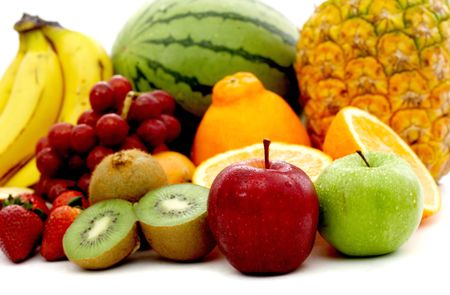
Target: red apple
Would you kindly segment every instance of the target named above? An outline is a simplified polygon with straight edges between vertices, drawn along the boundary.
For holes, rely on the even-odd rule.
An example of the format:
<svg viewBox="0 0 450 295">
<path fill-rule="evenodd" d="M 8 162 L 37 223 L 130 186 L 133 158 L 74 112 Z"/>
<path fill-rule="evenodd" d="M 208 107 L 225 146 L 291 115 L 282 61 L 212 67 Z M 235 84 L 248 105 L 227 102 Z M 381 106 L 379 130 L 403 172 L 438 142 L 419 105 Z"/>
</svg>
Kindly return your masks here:
<svg viewBox="0 0 450 295">
<path fill-rule="evenodd" d="M 314 185 L 306 174 L 299 168 L 283 161 L 268 161 L 268 147 L 271 142 L 264 140 L 266 159 L 256 159 L 239 162 L 231 165 L 224 169 L 215 179 L 210 190 L 208 202 L 208 222 L 220 249 L 230 263 L 240 272 L 248 274 L 281 274 L 290 272 L 298 268 L 309 255 L 313 246 L 318 222 L 319 210 L 319 204 Z"/>
</svg>

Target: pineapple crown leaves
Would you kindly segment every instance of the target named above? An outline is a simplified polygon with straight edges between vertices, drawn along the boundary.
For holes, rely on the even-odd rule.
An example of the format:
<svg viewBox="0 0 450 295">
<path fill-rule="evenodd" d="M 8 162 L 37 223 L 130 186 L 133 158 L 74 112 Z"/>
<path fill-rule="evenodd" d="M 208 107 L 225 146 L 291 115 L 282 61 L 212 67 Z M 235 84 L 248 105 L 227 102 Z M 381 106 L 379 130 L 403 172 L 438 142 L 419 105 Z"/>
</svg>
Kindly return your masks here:
<svg viewBox="0 0 450 295">
<path fill-rule="evenodd" d="M 38 215 L 44 222 L 46 220 L 47 216 L 41 209 L 37 208 L 33 208 L 33 204 L 31 202 L 27 201 L 26 202 L 22 201 L 20 197 L 14 197 L 10 194 L 7 199 L 4 200 L 1 204 L 0 208 L 3 208 L 10 205 L 16 205 L 20 206 L 29 211 L 31 211 Z"/>
</svg>

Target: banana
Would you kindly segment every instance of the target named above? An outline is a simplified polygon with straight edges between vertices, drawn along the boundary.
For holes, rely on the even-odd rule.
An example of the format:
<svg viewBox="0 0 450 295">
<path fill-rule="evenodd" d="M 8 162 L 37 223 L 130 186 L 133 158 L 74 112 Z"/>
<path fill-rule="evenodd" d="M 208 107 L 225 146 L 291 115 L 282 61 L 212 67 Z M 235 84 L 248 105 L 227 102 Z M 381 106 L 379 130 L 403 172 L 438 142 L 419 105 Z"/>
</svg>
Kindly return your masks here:
<svg viewBox="0 0 450 295">
<path fill-rule="evenodd" d="M 113 70 L 113 65 L 112 61 L 110 57 L 107 53 L 104 48 L 100 43 L 93 39 L 89 37 L 87 37 L 92 43 L 95 48 L 96 48 L 99 60 L 99 63 L 101 70 L 102 81 L 106 81 L 112 77 L 114 71 Z"/>
<path fill-rule="evenodd" d="M 24 36 L 21 32 L 19 35 L 19 48 L 14 59 L 12 61 L 4 73 L 0 82 L 0 114 L 1 114 L 9 98 L 16 75 L 16 74 L 26 52 L 26 48 L 24 40 Z"/>
<path fill-rule="evenodd" d="M 82 112 L 89 109 L 89 94 L 90 90 L 94 84 L 100 81 L 109 79 L 112 75 L 112 64 L 111 60 L 103 48 L 94 40 L 80 33 L 66 29 L 54 23 L 48 23 L 41 28 L 43 32 L 55 49 L 62 66 L 64 85 L 64 101 L 60 116 L 58 120 L 75 124 Z"/>
<path fill-rule="evenodd" d="M 89 92 L 93 85 L 99 81 L 108 80 L 113 74 L 112 62 L 103 47 L 95 40 L 83 34 L 63 28 L 57 23 L 43 21 L 38 17 L 25 15 L 15 28 L 19 31 L 20 41 L 20 46 L 15 58 L 0 82 L 0 115 L 4 107 L 5 114 L 0 116 L 0 130 L 8 130 L 0 143 L 0 185 L 25 187 L 36 183 L 40 177 L 33 154 L 34 146 L 40 136 L 45 135 L 52 124 L 57 121 L 63 121 L 75 124 L 82 112 L 89 109 Z M 37 55 L 48 56 L 48 62 L 45 66 L 43 60 L 38 61 Z M 26 89 L 26 79 L 34 82 L 32 87 Z M 37 116 L 42 121 L 43 125 L 35 124 Z M 36 71 L 36 77 L 32 76 L 33 63 Z M 7 122 L 14 127 L 5 129 Z M 19 111 L 18 104 L 26 107 Z M 52 96 L 53 100 L 45 99 Z M 48 86 L 52 84 L 53 90 Z"/>
<path fill-rule="evenodd" d="M 36 17 L 29 17 L 30 21 L 25 24 L 29 26 L 29 29 L 40 29 L 55 50 L 61 66 L 64 89 L 62 106 L 57 121 L 63 121 L 75 124 L 82 112 L 89 108 L 89 92 L 92 86 L 97 82 L 103 80 L 107 80 L 111 77 L 113 72 L 111 60 L 104 49 L 98 42 L 83 34 L 63 28 L 57 24 L 43 21 Z M 8 172 L 4 175 L 0 177 L 0 185 L 13 186 L 29 186 L 37 182 L 39 178 L 39 172 L 36 167 L 35 157 L 24 159 L 13 167 L 9 168 Z"/>
<path fill-rule="evenodd" d="M 7 179 L 6 183 L 2 184 L 3 186 L 8 187 L 30 187 L 38 182 L 40 177 L 40 173 L 37 168 L 36 163 L 36 159 L 37 158 L 33 157 L 24 165 L 8 179 Z"/>
<path fill-rule="evenodd" d="M 27 49 L 16 75 L 8 100 L 0 117 L 0 128 L 2 136 L 0 142 L 0 178 L 5 182 L 5 175 L 10 174 L 33 156 L 35 145 L 39 138 L 47 134 L 49 128 L 55 123 L 59 116 L 63 95 L 63 84 L 61 68 L 57 56 L 41 31 L 35 29 L 23 32 L 25 45 Z"/>
</svg>

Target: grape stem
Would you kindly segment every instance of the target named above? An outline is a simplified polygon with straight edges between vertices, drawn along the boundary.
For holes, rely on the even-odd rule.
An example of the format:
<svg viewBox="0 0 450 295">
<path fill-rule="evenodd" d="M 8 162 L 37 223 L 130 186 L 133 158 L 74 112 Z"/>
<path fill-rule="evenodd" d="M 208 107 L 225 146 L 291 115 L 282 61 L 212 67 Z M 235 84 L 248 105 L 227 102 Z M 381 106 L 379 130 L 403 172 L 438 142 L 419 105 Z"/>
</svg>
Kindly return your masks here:
<svg viewBox="0 0 450 295">
<path fill-rule="evenodd" d="M 139 93 L 134 91 L 129 91 L 126 96 L 122 110 L 121 114 L 120 114 L 123 119 L 125 120 L 127 119 L 129 110 L 131 106 L 132 101 L 136 99 L 139 95 Z"/>
</svg>

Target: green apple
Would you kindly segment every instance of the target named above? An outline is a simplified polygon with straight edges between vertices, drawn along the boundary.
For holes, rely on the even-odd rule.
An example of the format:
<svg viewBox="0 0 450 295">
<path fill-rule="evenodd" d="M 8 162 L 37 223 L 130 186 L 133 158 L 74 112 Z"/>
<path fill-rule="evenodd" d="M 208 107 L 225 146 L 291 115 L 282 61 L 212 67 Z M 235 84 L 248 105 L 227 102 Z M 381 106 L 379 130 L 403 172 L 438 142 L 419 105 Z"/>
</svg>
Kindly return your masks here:
<svg viewBox="0 0 450 295">
<path fill-rule="evenodd" d="M 335 248 L 347 256 L 370 256 L 386 254 L 394 251 L 407 241 L 419 226 L 421 220 L 423 207 L 423 193 L 421 185 L 417 176 L 407 161 L 392 153 L 378 152 L 368 152 L 363 154 L 359 152 L 340 158 L 324 170 L 315 183 L 320 205 L 319 234 Z"/>
</svg>

